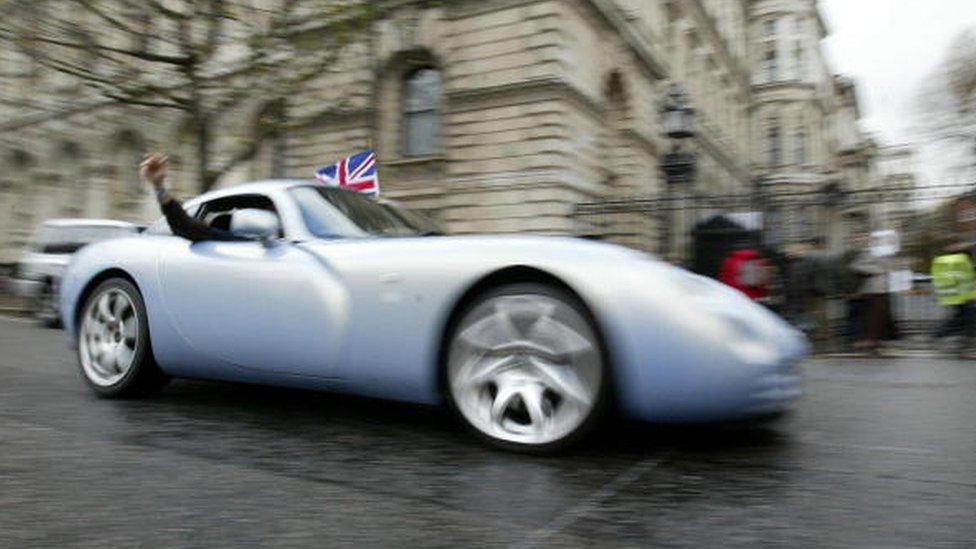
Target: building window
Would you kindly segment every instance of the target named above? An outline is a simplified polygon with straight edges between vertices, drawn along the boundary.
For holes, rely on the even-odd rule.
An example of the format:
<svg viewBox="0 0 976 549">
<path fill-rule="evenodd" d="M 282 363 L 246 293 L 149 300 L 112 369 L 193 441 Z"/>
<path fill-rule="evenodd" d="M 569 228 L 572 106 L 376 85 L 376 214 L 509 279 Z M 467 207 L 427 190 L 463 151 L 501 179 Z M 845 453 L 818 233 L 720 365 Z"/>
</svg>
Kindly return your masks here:
<svg viewBox="0 0 976 549">
<path fill-rule="evenodd" d="M 794 156 L 795 164 L 799 165 L 803 165 L 807 163 L 807 136 L 805 131 L 801 129 L 796 131 L 794 138 Z"/>
<path fill-rule="evenodd" d="M 433 68 L 423 68 L 408 74 L 405 83 L 404 120 L 404 154 L 408 156 L 420 156 L 436 154 L 439 147 L 441 96 L 441 73 Z"/>
<path fill-rule="evenodd" d="M 772 82 L 776 80 L 778 75 L 778 66 L 777 53 L 774 45 L 771 45 L 765 52 L 763 60 L 762 74 L 765 82 Z"/>
<path fill-rule="evenodd" d="M 782 164 L 782 158 L 781 135 L 779 125 L 775 123 L 767 130 L 766 140 L 767 166 L 774 167 Z"/>
<path fill-rule="evenodd" d="M 776 29 L 777 19 L 768 19 L 763 24 L 763 38 L 770 38 L 776 36 Z"/>
<path fill-rule="evenodd" d="M 801 43 L 797 42 L 795 45 L 793 53 L 794 57 L 795 75 L 798 80 L 804 80 L 806 70 L 805 67 L 805 58 L 803 49 Z"/>
</svg>

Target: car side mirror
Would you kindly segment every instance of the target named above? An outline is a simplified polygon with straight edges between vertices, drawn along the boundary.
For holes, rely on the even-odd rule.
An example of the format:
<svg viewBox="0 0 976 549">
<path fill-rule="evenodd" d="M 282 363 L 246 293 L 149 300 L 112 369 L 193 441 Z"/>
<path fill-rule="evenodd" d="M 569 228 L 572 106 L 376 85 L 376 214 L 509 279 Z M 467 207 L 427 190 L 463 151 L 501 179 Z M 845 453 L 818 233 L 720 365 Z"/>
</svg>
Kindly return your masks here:
<svg viewBox="0 0 976 549">
<path fill-rule="evenodd" d="M 273 213 L 259 209 L 241 209 L 233 213 L 230 222 L 230 232 L 235 235 L 264 242 L 272 240 L 278 237 L 281 227 L 277 216 Z"/>
</svg>

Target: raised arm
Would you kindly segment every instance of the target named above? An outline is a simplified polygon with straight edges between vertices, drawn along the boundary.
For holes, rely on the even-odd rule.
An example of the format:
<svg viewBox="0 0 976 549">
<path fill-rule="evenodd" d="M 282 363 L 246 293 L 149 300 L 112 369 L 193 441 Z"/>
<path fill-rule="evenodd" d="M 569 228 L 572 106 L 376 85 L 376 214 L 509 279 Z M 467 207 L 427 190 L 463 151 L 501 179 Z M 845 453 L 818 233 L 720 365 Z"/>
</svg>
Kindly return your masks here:
<svg viewBox="0 0 976 549">
<path fill-rule="evenodd" d="M 165 155 L 154 153 L 146 157 L 140 166 L 140 178 L 153 187 L 161 209 L 174 235 L 189 239 L 194 242 L 210 240 L 215 241 L 239 241 L 244 239 L 225 231 L 213 228 L 187 214 L 182 205 L 169 191 L 166 186 L 166 179 L 168 168 L 168 159 Z"/>
</svg>

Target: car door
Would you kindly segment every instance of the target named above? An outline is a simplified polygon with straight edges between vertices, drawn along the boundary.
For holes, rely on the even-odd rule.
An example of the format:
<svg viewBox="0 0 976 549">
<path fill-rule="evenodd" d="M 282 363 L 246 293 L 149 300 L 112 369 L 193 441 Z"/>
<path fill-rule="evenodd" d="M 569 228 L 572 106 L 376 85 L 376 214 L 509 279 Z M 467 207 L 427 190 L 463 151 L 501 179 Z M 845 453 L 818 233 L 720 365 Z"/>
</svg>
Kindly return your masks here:
<svg viewBox="0 0 976 549">
<path fill-rule="evenodd" d="M 214 362 L 262 372 L 321 377 L 332 377 L 344 322 L 346 294 L 342 282 L 315 256 L 283 239 L 272 243 L 207 241 L 194 243 L 184 240 L 172 251 L 160 254 L 159 269 L 161 298 L 170 323 L 200 362 L 196 366 L 212 368 Z M 218 199 L 201 207 L 196 217 L 214 225 L 226 223 L 235 209 L 257 207 L 278 213 L 273 202 L 268 196 L 243 195 Z"/>
</svg>

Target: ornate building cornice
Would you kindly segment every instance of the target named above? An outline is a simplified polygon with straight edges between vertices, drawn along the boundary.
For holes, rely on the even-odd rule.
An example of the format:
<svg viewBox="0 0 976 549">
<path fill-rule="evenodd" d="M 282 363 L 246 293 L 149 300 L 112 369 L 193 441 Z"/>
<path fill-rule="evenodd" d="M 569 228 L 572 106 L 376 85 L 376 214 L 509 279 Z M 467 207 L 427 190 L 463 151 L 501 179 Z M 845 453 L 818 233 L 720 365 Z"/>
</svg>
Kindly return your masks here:
<svg viewBox="0 0 976 549">
<path fill-rule="evenodd" d="M 581 3 L 587 7 L 618 33 L 631 53 L 640 61 L 639 67 L 654 80 L 664 80 L 667 76 L 667 64 L 662 58 L 661 52 L 657 51 L 646 39 L 636 32 L 618 5 L 611 0 L 563 0 L 574 3 Z"/>
</svg>

